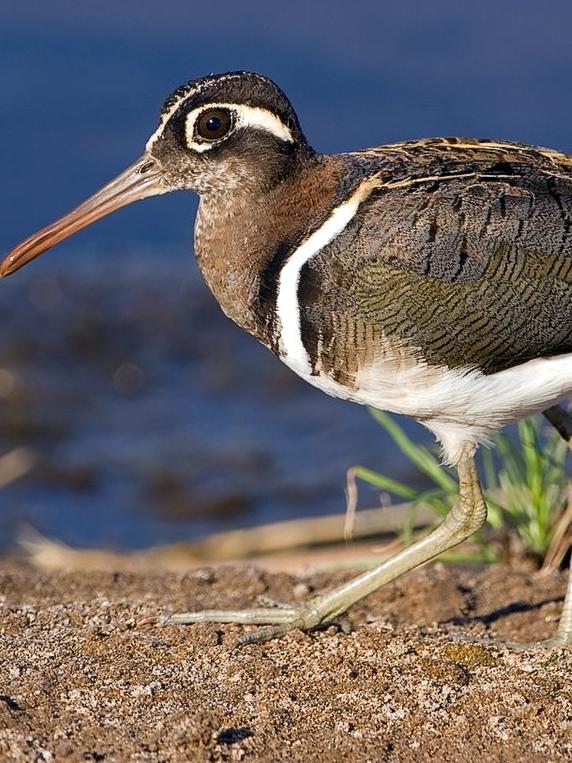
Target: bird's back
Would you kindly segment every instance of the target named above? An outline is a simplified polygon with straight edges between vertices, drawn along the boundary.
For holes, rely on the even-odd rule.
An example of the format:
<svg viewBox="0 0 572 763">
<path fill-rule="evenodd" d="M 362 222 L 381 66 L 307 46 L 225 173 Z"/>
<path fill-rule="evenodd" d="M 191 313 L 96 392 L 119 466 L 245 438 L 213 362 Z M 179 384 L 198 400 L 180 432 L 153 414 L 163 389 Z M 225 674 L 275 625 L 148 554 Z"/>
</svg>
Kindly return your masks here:
<svg viewBox="0 0 572 763">
<path fill-rule="evenodd" d="M 379 184 L 344 230 L 305 265 L 300 280 L 301 319 L 305 342 L 315 363 L 341 378 L 371 361 L 357 357 L 361 351 L 370 355 L 375 344 L 390 343 L 430 364 L 452 368 L 475 367 L 490 374 L 534 358 L 572 352 L 572 156 L 519 144 L 468 139 L 444 138 L 394 144 L 343 156 L 356 175 L 377 176 Z"/>
</svg>

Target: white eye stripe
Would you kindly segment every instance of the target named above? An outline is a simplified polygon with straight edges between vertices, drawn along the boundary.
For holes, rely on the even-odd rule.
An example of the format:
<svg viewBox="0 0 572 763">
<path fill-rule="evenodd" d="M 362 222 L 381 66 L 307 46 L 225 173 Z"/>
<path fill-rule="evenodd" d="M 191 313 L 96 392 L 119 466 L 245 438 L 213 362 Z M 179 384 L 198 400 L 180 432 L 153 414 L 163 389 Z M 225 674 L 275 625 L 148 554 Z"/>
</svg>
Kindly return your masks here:
<svg viewBox="0 0 572 763">
<path fill-rule="evenodd" d="M 195 126 L 198 119 L 203 112 L 213 109 L 227 109 L 233 113 L 234 119 L 234 128 L 247 127 L 257 127 L 288 143 L 294 143 L 294 138 L 290 129 L 272 112 L 256 106 L 246 106 L 242 104 L 230 103 L 209 103 L 208 105 L 198 106 L 187 115 L 185 126 L 185 133 L 187 146 L 195 151 L 201 152 L 206 151 L 216 145 L 217 141 L 212 142 L 195 140 Z M 147 142 L 146 150 L 150 151 L 154 143 L 161 135 L 169 120 L 181 105 L 180 101 L 172 107 L 161 119 L 161 123 Z"/>
<path fill-rule="evenodd" d="M 162 111 L 158 126 L 147 142 L 146 149 L 149 150 L 162 133 L 169 120 L 190 97 L 198 95 L 208 87 L 213 84 L 212 78 L 205 78 L 205 80 L 198 82 L 191 82 L 180 89 L 180 96 L 173 100 L 167 111 Z M 238 72 L 224 75 L 218 75 L 216 79 L 219 85 L 228 81 L 238 80 L 242 74 Z M 264 81 L 264 79 L 256 75 L 255 76 Z"/>
<path fill-rule="evenodd" d="M 275 114 L 263 108 L 229 103 L 211 103 L 195 108 L 187 115 L 185 128 L 186 140 L 188 147 L 199 152 L 203 152 L 216 145 L 216 141 L 211 143 L 196 141 L 194 133 L 196 121 L 205 110 L 221 108 L 231 110 L 234 116 L 235 128 L 251 126 L 265 130 L 281 140 L 288 142 L 294 141 L 291 131 Z M 170 119 L 181 106 L 181 100 L 175 104 L 161 118 L 160 125 L 147 142 L 145 150 L 149 151 L 160 136 Z"/>
<path fill-rule="evenodd" d="M 294 139 L 290 130 L 276 115 L 266 109 L 244 105 L 224 103 L 211 103 L 206 106 L 197 107 L 187 115 L 185 131 L 187 145 L 190 149 L 200 152 L 204 152 L 216 145 L 218 141 L 208 141 L 196 140 L 195 129 L 197 121 L 204 112 L 214 109 L 226 109 L 232 112 L 234 119 L 234 129 L 245 127 L 255 127 L 265 130 L 281 140 L 292 143 Z"/>
</svg>

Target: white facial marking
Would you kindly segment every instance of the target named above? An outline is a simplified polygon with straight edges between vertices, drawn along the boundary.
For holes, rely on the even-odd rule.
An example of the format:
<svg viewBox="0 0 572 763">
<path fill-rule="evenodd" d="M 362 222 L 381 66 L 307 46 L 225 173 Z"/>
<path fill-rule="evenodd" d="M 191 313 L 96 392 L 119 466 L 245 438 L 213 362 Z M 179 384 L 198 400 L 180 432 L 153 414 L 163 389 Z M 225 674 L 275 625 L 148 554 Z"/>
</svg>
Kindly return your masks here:
<svg viewBox="0 0 572 763">
<path fill-rule="evenodd" d="M 188 86 L 181 87 L 181 95 L 172 104 L 168 110 L 161 114 L 159 125 L 155 131 L 150 137 L 146 145 L 146 150 L 149 151 L 153 145 L 163 132 L 165 126 L 181 105 L 191 97 L 200 93 L 213 84 L 212 79 L 207 78 L 203 81 L 198 83 L 188 83 Z M 219 75 L 216 81 L 220 84 L 238 78 L 241 74 L 231 74 L 227 75 Z"/>
<path fill-rule="evenodd" d="M 187 94 L 172 105 L 170 109 L 161 115 L 159 125 L 155 131 L 148 140 L 145 147 L 148 152 L 151 150 L 154 144 L 161 135 L 166 125 L 170 119 L 178 109 L 183 101 L 189 97 Z"/>
<path fill-rule="evenodd" d="M 216 109 L 225 109 L 233 113 L 234 123 L 231 132 L 244 127 L 255 127 L 270 133 L 279 139 L 288 142 L 293 142 L 293 135 L 287 126 L 273 113 L 263 108 L 227 103 L 210 103 L 192 110 L 187 116 L 185 130 L 187 147 L 198 152 L 204 152 L 210 149 L 226 137 L 211 141 L 198 138 L 195 134 L 195 126 L 197 121 L 204 112 Z"/>
<path fill-rule="evenodd" d="M 290 130 L 276 115 L 266 109 L 239 104 L 225 103 L 211 103 L 201 105 L 188 114 L 186 122 L 186 138 L 189 148 L 203 153 L 218 142 L 195 141 L 194 126 L 202 111 L 218 108 L 226 108 L 233 112 L 235 120 L 235 129 L 238 127 L 251 126 L 266 130 L 278 138 L 287 142 L 293 142 L 294 139 Z M 159 125 L 146 143 L 146 150 L 150 151 L 171 118 L 186 100 L 200 92 L 200 88 L 183 94 L 161 117 Z"/>
<path fill-rule="evenodd" d="M 351 196 L 336 208 L 322 226 L 312 233 L 291 256 L 282 269 L 280 275 L 276 307 L 280 325 L 280 343 L 283 361 L 296 372 L 303 375 L 311 373 L 310 359 L 302 341 L 298 288 L 301 271 L 304 265 L 343 231 L 355 215 L 362 201 L 366 199 L 374 188 L 379 185 L 379 180 L 375 176 L 363 182 Z"/>
</svg>

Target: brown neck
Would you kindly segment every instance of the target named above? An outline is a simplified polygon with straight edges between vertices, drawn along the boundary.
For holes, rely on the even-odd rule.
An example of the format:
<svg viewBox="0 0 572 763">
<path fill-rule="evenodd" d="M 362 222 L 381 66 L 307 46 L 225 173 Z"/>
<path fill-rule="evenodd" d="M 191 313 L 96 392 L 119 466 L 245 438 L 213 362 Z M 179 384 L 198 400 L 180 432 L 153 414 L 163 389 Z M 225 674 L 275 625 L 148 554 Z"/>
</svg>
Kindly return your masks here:
<svg viewBox="0 0 572 763">
<path fill-rule="evenodd" d="M 228 193 L 214 196 L 202 196 L 195 226 L 195 251 L 199 265 L 207 284 L 227 316 L 268 346 L 274 347 L 276 328 L 274 318 L 275 291 L 281 266 L 290 252 L 298 246 L 306 235 L 321 224 L 326 217 L 340 188 L 342 169 L 337 157 L 316 155 L 304 163 L 271 191 L 256 193 L 234 189 Z"/>
</svg>

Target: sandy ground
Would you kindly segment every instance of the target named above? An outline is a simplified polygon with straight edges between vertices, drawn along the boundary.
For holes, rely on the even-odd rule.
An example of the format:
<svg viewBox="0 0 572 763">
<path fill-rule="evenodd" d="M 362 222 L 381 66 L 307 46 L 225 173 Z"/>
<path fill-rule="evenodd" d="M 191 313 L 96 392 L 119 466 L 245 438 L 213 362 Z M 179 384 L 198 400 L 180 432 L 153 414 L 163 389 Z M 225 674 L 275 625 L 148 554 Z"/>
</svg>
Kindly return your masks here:
<svg viewBox="0 0 572 763">
<path fill-rule="evenodd" d="M 216 761 L 249 759 L 267 761 L 564 761 L 572 758 L 572 651 L 533 649 L 519 652 L 490 641 L 492 636 L 522 640 L 542 638 L 554 632 L 564 590 L 564 576 L 540 577 L 496 567 L 479 572 L 436 565 L 412 574 L 381 590 L 351 611 L 355 631 L 347 636 L 332 628 L 308 635 L 296 632 L 278 641 L 238 648 L 234 644 L 242 629 L 234 626 L 137 626 L 139 620 L 158 612 L 214 606 L 245 606 L 261 594 L 285 600 L 305 597 L 310 592 L 347 578 L 350 573 L 293 577 L 245 567 L 203 569 L 185 574 L 146 575 L 101 573 L 41 574 L 18 566 L 6 566 L 0 575 L 2 599 L 0 671 L 0 761 Z"/>
</svg>

